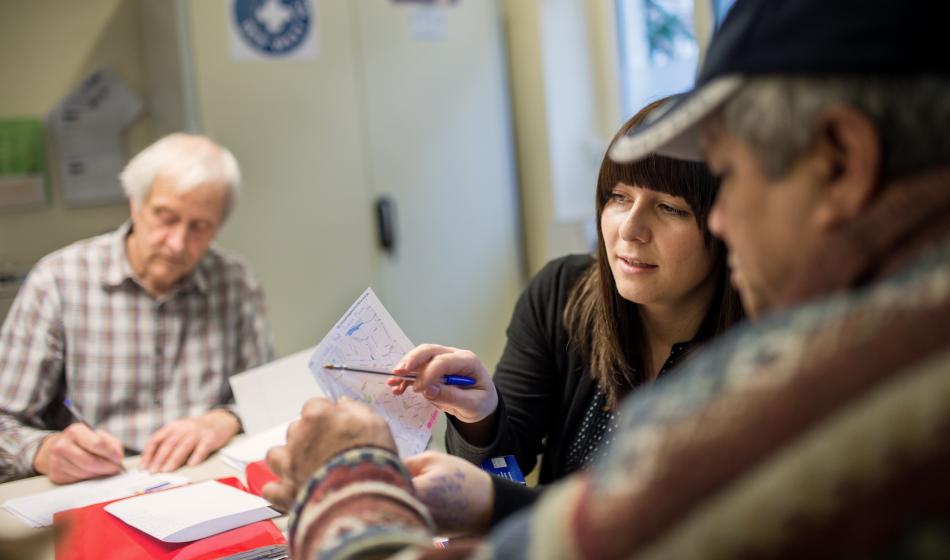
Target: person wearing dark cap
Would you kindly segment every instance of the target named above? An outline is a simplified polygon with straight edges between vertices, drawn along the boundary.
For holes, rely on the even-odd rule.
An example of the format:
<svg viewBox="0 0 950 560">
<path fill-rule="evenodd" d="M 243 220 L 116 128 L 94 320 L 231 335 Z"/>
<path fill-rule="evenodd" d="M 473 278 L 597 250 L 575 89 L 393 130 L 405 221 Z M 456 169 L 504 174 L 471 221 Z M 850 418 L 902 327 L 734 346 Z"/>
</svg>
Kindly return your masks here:
<svg viewBox="0 0 950 560">
<path fill-rule="evenodd" d="M 616 161 L 635 161 L 653 152 L 680 158 L 704 158 L 723 181 L 710 217 L 710 227 L 729 247 L 734 282 L 755 319 L 700 350 L 672 376 L 630 396 L 621 406 L 622 425 L 603 462 L 548 489 L 539 501 L 495 527 L 484 542 L 448 553 L 507 558 L 947 557 L 950 550 L 949 448 L 944 440 L 950 423 L 950 170 L 950 61 L 940 45 L 948 9 L 943 2 L 905 1 L 739 0 L 712 42 L 695 88 L 659 117 L 616 141 L 609 152 Z M 288 446 L 272 450 L 268 459 L 282 480 L 268 494 L 281 505 L 296 502 L 290 532 L 296 557 L 343 558 L 371 550 L 381 555 L 424 542 L 433 527 L 429 508 L 414 497 L 411 480 L 397 458 L 386 426 L 360 403 L 311 401 L 288 435 Z M 461 517 L 492 506 L 492 496 L 454 465 L 443 472 L 445 495 Z"/>
</svg>

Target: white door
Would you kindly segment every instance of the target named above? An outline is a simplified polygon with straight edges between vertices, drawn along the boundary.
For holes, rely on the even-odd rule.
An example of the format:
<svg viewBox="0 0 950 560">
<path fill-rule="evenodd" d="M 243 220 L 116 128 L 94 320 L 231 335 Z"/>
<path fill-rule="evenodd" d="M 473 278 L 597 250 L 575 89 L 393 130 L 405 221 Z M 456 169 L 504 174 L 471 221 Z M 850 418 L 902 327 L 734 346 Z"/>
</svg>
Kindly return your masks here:
<svg viewBox="0 0 950 560">
<path fill-rule="evenodd" d="M 462 0 L 444 9 L 445 38 L 421 41 L 413 37 L 410 18 L 418 7 L 385 0 L 313 0 L 318 9 L 320 55 L 312 61 L 235 62 L 229 53 L 226 0 L 193 0 L 187 3 L 199 122 L 203 130 L 234 150 L 243 168 L 247 189 L 232 222 L 221 235 L 222 244 L 246 256 L 264 281 L 279 353 L 286 354 L 316 343 L 362 290 L 370 284 L 413 341 L 428 341 L 468 347 L 482 354 L 491 367 L 501 352 L 506 324 L 520 286 L 520 255 L 517 204 L 500 12 L 494 0 Z M 396 202 L 396 251 L 390 255 L 378 246 L 374 202 L 383 194 Z"/>
<path fill-rule="evenodd" d="M 521 284 L 520 235 L 501 9 L 494 0 L 461 0 L 451 5 L 426 8 L 383 0 L 362 0 L 350 3 L 358 14 L 358 56 L 367 135 L 367 161 L 371 163 L 368 179 L 375 197 L 391 197 L 396 206 L 396 246 L 393 254 L 381 257 L 377 269 L 380 297 L 413 340 L 467 347 L 481 354 L 491 368 L 502 350 L 505 328 Z"/>
<path fill-rule="evenodd" d="M 320 54 L 315 60 L 234 61 L 229 50 L 228 21 L 230 1 L 222 0 L 189 0 L 187 5 L 198 121 L 202 130 L 233 150 L 241 165 L 246 186 L 236 213 L 219 238 L 222 245 L 245 256 L 263 281 L 278 353 L 284 355 L 316 344 L 358 295 L 373 282 L 374 228 L 366 184 L 356 63 L 354 57 L 350 2 L 346 0 L 319 1 Z"/>
</svg>

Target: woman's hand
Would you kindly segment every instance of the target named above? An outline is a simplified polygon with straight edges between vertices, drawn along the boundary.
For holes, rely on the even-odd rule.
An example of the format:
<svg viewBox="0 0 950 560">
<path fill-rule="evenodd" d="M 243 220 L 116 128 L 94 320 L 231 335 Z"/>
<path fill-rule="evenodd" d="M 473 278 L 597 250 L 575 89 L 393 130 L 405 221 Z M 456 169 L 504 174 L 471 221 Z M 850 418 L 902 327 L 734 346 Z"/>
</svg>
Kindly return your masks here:
<svg viewBox="0 0 950 560">
<path fill-rule="evenodd" d="M 494 501 L 494 493 L 490 475 L 483 470 L 461 458 L 433 451 L 427 451 L 403 461 L 412 476 L 412 480 L 418 497 L 429 509 L 440 532 L 456 534 L 481 534 L 489 527 Z"/>
<path fill-rule="evenodd" d="M 492 415 L 498 406 L 498 396 L 494 385 L 486 368 L 473 352 L 466 350 L 432 344 L 423 344 L 415 348 L 405 355 L 393 370 L 395 373 L 416 375 L 417 379 L 413 382 L 392 378 L 387 381 L 395 395 L 400 395 L 410 386 L 441 410 L 465 423 L 477 423 Z M 470 386 L 456 386 L 443 384 L 442 379 L 446 374 L 469 377 L 475 380 L 475 384 Z"/>
</svg>

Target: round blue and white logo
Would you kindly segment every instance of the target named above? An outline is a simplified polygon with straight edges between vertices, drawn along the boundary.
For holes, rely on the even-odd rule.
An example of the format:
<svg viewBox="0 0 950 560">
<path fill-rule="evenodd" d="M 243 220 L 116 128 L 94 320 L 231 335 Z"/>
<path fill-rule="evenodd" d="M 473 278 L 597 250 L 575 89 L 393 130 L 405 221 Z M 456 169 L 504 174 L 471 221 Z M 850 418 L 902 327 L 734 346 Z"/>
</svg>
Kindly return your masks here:
<svg viewBox="0 0 950 560">
<path fill-rule="evenodd" d="M 311 32 L 312 18 L 307 0 L 233 0 L 233 14 L 236 29 L 246 44 L 267 55 L 279 56 L 291 53 L 303 43 Z"/>
</svg>

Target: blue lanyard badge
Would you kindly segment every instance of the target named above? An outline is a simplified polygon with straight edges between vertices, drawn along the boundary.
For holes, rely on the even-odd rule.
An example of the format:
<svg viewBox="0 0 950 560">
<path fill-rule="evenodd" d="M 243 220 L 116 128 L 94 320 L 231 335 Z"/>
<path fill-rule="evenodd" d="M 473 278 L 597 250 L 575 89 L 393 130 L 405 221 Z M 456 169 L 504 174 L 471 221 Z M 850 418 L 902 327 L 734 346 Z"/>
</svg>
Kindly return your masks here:
<svg viewBox="0 0 950 560">
<path fill-rule="evenodd" d="M 517 462 L 516 458 L 512 455 L 504 455 L 506 456 L 494 457 L 487 459 L 482 463 L 481 468 L 493 475 L 508 479 L 521 484 L 526 484 L 524 476 Z"/>
</svg>

